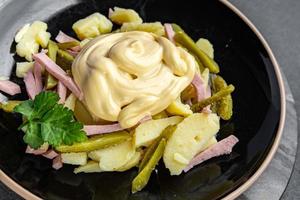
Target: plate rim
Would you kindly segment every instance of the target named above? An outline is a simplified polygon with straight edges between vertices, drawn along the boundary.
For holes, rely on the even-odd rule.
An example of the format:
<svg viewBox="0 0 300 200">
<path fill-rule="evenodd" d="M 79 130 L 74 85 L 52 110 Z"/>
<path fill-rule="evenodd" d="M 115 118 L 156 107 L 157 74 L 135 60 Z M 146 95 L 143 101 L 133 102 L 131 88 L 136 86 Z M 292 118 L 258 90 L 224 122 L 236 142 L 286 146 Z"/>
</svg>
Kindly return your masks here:
<svg viewBox="0 0 300 200">
<path fill-rule="evenodd" d="M 232 200 L 236 198 L 248 189 L 259 177 L 267 167 L 271 161 L 275 154 L 278 148 L 283 132 L 285 122 L 286 112 L 286 100 L 284 84 L 282 76 L 279 65 L 276 59 L 272 50 L 266 40 L 256 26 L 250 21 L 248 17 L 244 14 L 235 6 L 227 0 L 218 0 L 233 12 L 244 21 L 257 37 L 260 41 L 267 52 L 271 60 L 271 62 L 274 68 L 276 77 L 279 85 L 281 109 L 279 124 L 277 131 L 276 136 L 272 145 L 265 159 L 253 175 L 250 176 L 249 179 L 233 191 L 222 198 L 225 200 Z M 42 199 L 17 183 L 12 178 L 7 175 L 0 169 L 0 181 L 13 191 L 25 199 L 36 200 L 42 200 Z"/>
</svg>

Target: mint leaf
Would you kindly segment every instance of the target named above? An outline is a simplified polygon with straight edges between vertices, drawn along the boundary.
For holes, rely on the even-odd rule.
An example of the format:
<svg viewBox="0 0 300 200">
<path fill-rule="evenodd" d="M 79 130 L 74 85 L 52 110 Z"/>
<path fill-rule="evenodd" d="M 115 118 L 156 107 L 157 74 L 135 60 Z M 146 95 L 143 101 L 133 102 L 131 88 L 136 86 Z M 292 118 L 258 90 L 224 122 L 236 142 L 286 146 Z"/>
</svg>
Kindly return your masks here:
<svg viewBox="0 0 300 200">
<path fill-rule="evenodd" d="M 26 133 L 23 138 L 24 141 L 31 147 L 35 149 L 39 148 L 44 142 L 41 136 L 41 129 L 39 125 L 40 124 L 34 123 L 29 123 L 26 127 Z"/>
<path fill-rule="evenodd" d="M 71 145 L 74 143 L 85 141 L 88 138 L 83 130 L 83 125 L 79 122 L 74 119 L 73 111 L 69 109 L 58 103 L 59 97 L 56 93 L 52 92 L 42 92 L 36 96 L 34 100 L 28 100 L 22 103 L 16 107 L 14 111 L 22 114 L 26 117 L 27 121 L 20 126 L 25 133 L 23 140 L 30 146 L 35 149 L 39 148 L 42 144 L 46 142 L 51 145 L 55 147 L 63 144 L 67 145 Z"/>
</svg>

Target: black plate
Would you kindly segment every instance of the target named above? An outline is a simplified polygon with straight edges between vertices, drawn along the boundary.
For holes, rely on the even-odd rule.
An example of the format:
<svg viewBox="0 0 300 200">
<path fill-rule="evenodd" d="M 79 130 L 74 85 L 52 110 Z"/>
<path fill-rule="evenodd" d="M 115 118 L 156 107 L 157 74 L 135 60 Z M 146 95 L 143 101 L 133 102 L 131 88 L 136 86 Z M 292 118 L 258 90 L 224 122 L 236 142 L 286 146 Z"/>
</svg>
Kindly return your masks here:
<svg viewBox="0 0 300 200">
<path fill-rule="evenodd" d="M 13 65 L 13 58 L 14 44 L 11 45 L 15 30 L 26 22 L 39 19 L 47 20 L 51 33 L 55 36 L 60 29 L 69 34 L 74 35 L 71 29 L 72 24 L 79 19 L 97 11 L 107 15 L 108 8 L 115 6 L 132 8 L 139 12 L 145 21 L 175 22 L 181 25 L 195 40 L 201 37 L 207 38 L 214 44 L 216 61 L 221 65 L 221 75 L 230 83 L 236 85 L 236 90 L 233 95 L 234 103 L 234 118 L 228 122 L 222 122 L 222 127 L 218 135 L 219 140 L 233 133 L 240 139 L 231 155 L 212 159 L 193 169 L 189 173 L 171 177 L 161 162 L 158 168 L 158 172 L 152 174 L 149 184 L 143 191 L 133 195 L 130 194 L 131 181 L 137 172 L 135 169 L 122 173 L 80 174 L 74 175 L 69 165 L 58 171 L 51 169 L 51 162 L 44 158 L 24 154 L 25 146 L 22 140 L 22 133 L 16 129 L 20 123 L 20 116 L 0 112 L 0 168 L 15 181 L 36 195 L 46 199 L 109 199 L 138 199 L 142 200 L 151 199 L 216 199 L 225 196 L 237 188 L 256 172 L 268 153 L 276 136 L 280 119 L 281 106 L 279 85 L 273 65 L 268 54 L 258 38 L 246 24 L 234 13 L 219 1 L 201 0 L 201 5 L 179 1 L 147 0 L 135 1 L 131 0 L 71 1 L 48 0 L 38 1 L 20 1 L 14 0 L 0 7 L 0 39 L 1 67 L 4 73 L 8 73 Z M 22 82 L 12 75 L 13 79 L 20 83 Z M 26 98 L 21 95 L 13 98 Z"/>
</svg>

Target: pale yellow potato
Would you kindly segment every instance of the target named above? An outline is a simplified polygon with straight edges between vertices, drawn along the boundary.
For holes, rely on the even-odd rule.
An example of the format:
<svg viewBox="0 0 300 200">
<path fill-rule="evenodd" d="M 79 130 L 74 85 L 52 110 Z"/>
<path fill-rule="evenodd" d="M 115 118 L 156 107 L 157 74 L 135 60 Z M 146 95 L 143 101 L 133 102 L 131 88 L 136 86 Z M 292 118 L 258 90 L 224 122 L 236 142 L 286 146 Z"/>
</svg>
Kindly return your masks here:
<svg viewBox="0 0 300 200">
<path fill-rule="evenodd" d="M 196 43 L 197 46 L 211 58 L 213 59 L 214 57 L 214 50 L 213 46 L 210 42 L 209 40 L 202 38 L 200 38 Z"/>
<path fill-rule="evenodd" d="M 26 24 L 16 33 L 15 38 L 15 42 L 18 43 L 19 43 L 22 38 L 28 30 L 30 26 L 30 24 L 28 23 Z"/>
<path fill-rule="evenodd" d="M 109 15 L 109 19 L 113 22 L 120 25 L 124 23 L 127 23 L 132 22 L 141 24 L 143 21 L 136 11 L 132 9 L 127 9 L 116 7 L 114 7 L 114 11 Z"/>
<path fill-rule="evenodd" d="M 81 152 L 79 153 L 63 153 L 61 154 L 62 160 L 62 162 L 66 164 L 77 165 L 85 165 L 87 162 L 87 153 L 85 152 Z"/>
<path fill-rule="evenodd" d="M 72 92 L 67 98 L 65 101 L 64 106 L 68 108 L 73 111 L 74 111 L 76 103 L 77 98 L 76 97 Z"/>
<path fill-rule="evenodd" d="M 188 164 L 192 160 L 194 156 L 206 147 L 208 142 L 214 137 L 219 130 L 219 117 L 215 114 L 196 113 L 186 118 L 180 123 L 178 124 L 176 129 L 172 135 L 167 142 L 163 158 L 165 165 L 169 170 L 171 175 L 179 175 Z"/>
<path fill-rule="evenodd" d="M 48 43 L 51 37 L 51 34 L 50 33 L 45 31 L 42 31 L 38 33 L 36 37 L 36 39 L 35 37 L 37 43 L 43 47 L 41 48 L 46 48 L 48 45 Z"/>
<path fill-rule="evenodd" d="M 112 23 L 112 22 L 103 15 L 97 12 L 83 19 L 81 19 L 74 23 L 72 27 L 79 39 L 83 40 L 87 38 L 94 38 L 102 34 L 111 32 L 113 24 Z"/>
<path fill-rule="evenodd" d="M 150 120 L 145 122 L 141 124 L 135 129 L 134 136 L 134 144 L 136 148 L 143 146 L 147 146 L 154 140 L 158 137 L 159 137 L 162 132 L 166 127 L 170 125 L 174 125 L 180 123 L 183 119 L 182 117 L 178 116 L 174 116 L 172 117 L 155 120 Z"/>
<path fill-rule="evenodd" d="M 99 166 L 102 171 L 115 171 L 117 170 L 126 164 L 132 158 L 135 153 L 135 149 L 132 143 L 132 140 L 128 140 L 120 144 L 106 148 L 90 152 L 88 155 L 92 160 L 97 161 L 99 162 Z"/>
<path fill-rule="evenodd" d="M 102 171 L 99 166 L 99 162 L 93 161 L 88 161 L 87 164 L 80 166 L 74 169 L 74 172 L 75 174 L 83 172 L 85 173 L 89 173 L 102 172 Z"/>
<path fill-rule="evenodd" d="M 193 114 L 192 110 L 191 110 L 189 105 L 185 104 L 182 103 L 180 97 L 178 98 L 169 105 L 166 110 L 169 114 L 174 115 L 178 115 L 183 116 L 185 117 L 190 115 Z"/>
<path fill-rule="evenodd" d="M 162 22 L 154 22 L 152 23 L 141 23 L 143 24 L 137 23 L 125 23 L 120 27 L 121 32 L 136 31 L 141 31 L 153 33 L 159 36 L 161 36 L 165 35 L 165 33 L 164 26 L 160 23 Z"/>
<path fill-rule="evenodd" d="M 16 76 L 20 78 L 22 78 L 26 75 L 28 71 L 32 70 L 34 65 L 34 62 L 17 62 L 16 65 Z"/>
<path fill-rule="evenodd" d="M 20 57 L 24 57 L 26 60 L 31 61 L 32 61 L 32 54 L 38 53 L 39 48 L 39 44 L 36 39 L 39 34 L 41 34 L 41 32 L 46 32 L 47 28 L 47 24 L 43 22 L 39 21 L 36 21 L 32 23 L 29 28 L 25 28 L 26 32 L 23 30 L 25 33 L 17 33 L 17 41 L 19 41 L 16 46 L 16 52 Z"/>
<path fill-rule="evenodd" d="M 120 171 L 120 172 L 128 170 L 138 165 L 139 162 L 141 158 L 141 152 L 137 151 L 127 163 L 123 166 L 117 169 L 116 171 Z"/>
</svg>

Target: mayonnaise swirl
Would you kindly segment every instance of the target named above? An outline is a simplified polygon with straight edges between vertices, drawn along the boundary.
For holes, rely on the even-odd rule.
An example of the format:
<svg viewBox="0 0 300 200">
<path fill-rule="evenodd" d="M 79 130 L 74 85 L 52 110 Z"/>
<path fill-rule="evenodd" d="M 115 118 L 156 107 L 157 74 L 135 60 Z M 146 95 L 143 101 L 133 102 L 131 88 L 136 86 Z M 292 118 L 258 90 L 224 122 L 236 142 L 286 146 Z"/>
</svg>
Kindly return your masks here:
<svg viewBox="0 0 300 200">
<path fill-rule="evenodd" d="M 92 115 L 108 121 L 118 121 L 123 128 L 128 128 L 137 124 L 144 116 L 157 114 L 169 106 L 191 82 L 195 74 L 196 64 L 194 57 L 182 48 L 176 46 L 166 38 L 157 36 L 153 34 L 139 31 L 133 32 L 113 33 L 100 36 L 94 39 L 86 45 L 76 58 L 73 64 L 72 69 L 73 76 L 76 82 L 83 92 L 85 98 L 84 103 Z"/>
</svg>

